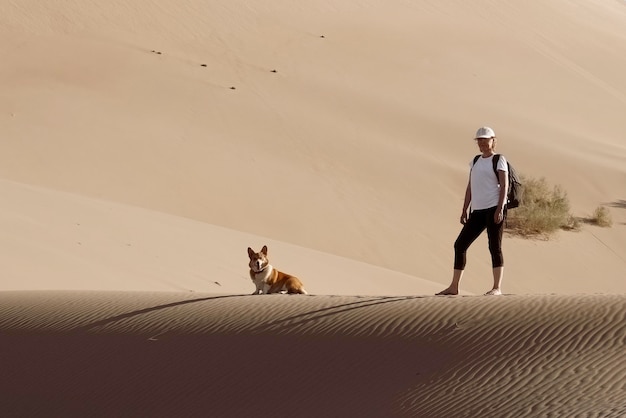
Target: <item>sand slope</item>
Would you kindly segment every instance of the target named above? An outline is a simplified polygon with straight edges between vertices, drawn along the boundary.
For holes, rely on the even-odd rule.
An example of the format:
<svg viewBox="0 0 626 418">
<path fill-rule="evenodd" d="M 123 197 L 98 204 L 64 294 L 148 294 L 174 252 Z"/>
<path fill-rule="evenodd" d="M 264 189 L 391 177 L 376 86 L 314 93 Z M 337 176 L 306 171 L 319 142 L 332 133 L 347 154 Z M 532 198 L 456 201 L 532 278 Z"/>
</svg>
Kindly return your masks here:
<svg viewBox="0 0 626 418">
<path fill-rule="evenodd" d="M 624 403 L 626 370 L 623 360 L 625 296 L 593 295 L 566 296 L 442 297 L 252 296 L 178 293 L 62 292 L 2 292 L 1 297 L 2 374 L 0 388 L 4 413 L 14 416 L 305 416 L 407 416 L 430 417 L 472 416 L 491 417 L 584 416 L 619 417 L 626 413 Z"/>
<path fill-rule="evenodd" d="M 440 289 L 440 284 L 369 264 L 293 245 L 275 240 L 175 216 L 100 200 L 0 180 L 0 189 L 6 200 L 0 213 L 0 225 L 3 231 L 0 241 L 0 261 L 3 266 L 3 274 L 0 278 L 0 290 L 122 290 L 211 292 L 240 294 L 253 292 L 255 288 L 249 277 L 247 246 L 259 250 L 264 244 L 269 246 L 271 260 L 278 269 L 300 276 L 311 294 L 373 295 L 386 293 L 401 294 L 434 294 Z"/>
<path fill-rule="evenodd" d="M 470 136 L 480 124 L 493 125 L 500 138 L 500 148 L 523 173 L 561 185 L 568 191 L 576 216 L 588 216 L 600 203 L 609 205 L 616 224 L 610 231 L 590 228 L 585 233 L 563 237 L 556 246 L 513 241 L 506 245 L 512 293 L 563 291 L 568 292 L 625 291 L 626 245 L 624 200 L 626 145 L 623 138 L 626 103 L 626 5 L 616 1 L 557 1 L 531 5 L 509 0 L 487 5 L 455 1 L 355 1 L 340 3 L 318 0 L 301 5 L 277 0 L 257 5 L 234 1 L 88 1 L 11 2 L 0 3 L 0 70 L 2 145 L 0 172 L 2 178 L 156 210 L 357 260 L 445 284 L 448 279 L 469 159 L 477 152 Z M 467 281 L 466 291 L 481 294 L 490 284 L 485 244 L 469 261 L 476 278 Z M 552 286 L 556 275 L 576 284 Z M 579 272 L 593 270 L 593 281 Z"/>
</svg>

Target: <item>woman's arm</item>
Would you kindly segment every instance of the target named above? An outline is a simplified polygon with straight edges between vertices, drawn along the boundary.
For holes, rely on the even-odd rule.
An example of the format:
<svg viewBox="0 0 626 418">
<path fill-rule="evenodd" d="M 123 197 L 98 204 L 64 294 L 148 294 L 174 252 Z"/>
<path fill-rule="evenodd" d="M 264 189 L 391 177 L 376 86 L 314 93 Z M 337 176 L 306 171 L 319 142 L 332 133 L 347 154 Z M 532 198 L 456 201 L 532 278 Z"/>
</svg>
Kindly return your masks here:
<svg viewBox="0 0 626 418">
<path fill-rule="evenodd" d="M 468 210 L 470 205 L 471 199 L 471 183 L 469 180 L 468 183 L 465 194 L 464 201 L 461 218 L 460 217 L 460 221 L 463 225 L 467 222 L 468 214 Z"/>
<path fill-rule="evenodd" d="M 499 183 L 500 183 L 498 204 L 496 212 L 494 215 L 494 221 L 499 224 L 503 221 L 504 217 L 504 208 L 507 202 L 508 188 L 509 188 L 508 179 L 508 173 L 502 170 L 498 170 Z"/>
</svg>

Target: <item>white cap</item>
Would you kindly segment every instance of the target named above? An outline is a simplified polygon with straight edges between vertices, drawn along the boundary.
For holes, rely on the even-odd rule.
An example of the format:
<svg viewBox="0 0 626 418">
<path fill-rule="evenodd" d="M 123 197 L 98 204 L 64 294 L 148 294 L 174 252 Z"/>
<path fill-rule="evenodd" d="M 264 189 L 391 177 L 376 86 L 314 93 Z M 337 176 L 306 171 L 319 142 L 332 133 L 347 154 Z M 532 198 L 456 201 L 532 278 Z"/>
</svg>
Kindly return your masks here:
<svg viewBox="0 0 626 418">
<path fill-rule="evenodd" d="M 475 137 L 475 139 L 484 138 L 494 138 L 495 136 L 495 132 L 489 127 L 482 127 L 477 130 Z"/>
</svg>

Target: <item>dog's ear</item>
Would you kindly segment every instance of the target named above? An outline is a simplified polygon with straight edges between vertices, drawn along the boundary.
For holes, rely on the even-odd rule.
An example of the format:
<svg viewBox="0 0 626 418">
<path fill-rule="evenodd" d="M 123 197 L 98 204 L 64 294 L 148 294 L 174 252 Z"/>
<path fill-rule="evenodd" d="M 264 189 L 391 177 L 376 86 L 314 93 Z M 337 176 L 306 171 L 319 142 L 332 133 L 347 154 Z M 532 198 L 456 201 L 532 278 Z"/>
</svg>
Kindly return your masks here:
<svg viewBox="0 0 626 418">
<path fill-rule="evenodd" d="M 248 247 L 247 251 L 248 251 L 249 258 L 252 258 L 255 253 L 254 252 L 252 249 L 253 248 Z"/>
<path fill-rule="evenodd" d="M 261 254 L 262 252 L 266 257 L 267 255 L 268 249 L 266 245 L 265 244 L 261 250 Z"/>
</svg>

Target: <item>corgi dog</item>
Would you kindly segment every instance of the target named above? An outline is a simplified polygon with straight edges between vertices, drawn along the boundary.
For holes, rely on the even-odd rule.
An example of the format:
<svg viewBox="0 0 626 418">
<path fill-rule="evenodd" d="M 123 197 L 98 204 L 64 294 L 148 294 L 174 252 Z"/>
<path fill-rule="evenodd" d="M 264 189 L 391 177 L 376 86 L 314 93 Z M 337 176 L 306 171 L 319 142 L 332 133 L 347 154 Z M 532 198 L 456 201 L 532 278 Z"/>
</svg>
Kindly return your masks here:
<svg viewBox="0 0 626 418">
<path fill-rule="evenodd" d="M 249 265 L 250 269 L 249 272 L 251 280 L 256 285 L 256 290 L 252 293 L 253 295 L 262 294 L 280 293 L 299 294 L 308 294 L 304 288 L 302 282 L 296 277 L 277 270 L 270 264 L 267 255 L 268 250 L 264 245 L 260 252 L 256 252 L 248 246 Z"/>
</svg>

